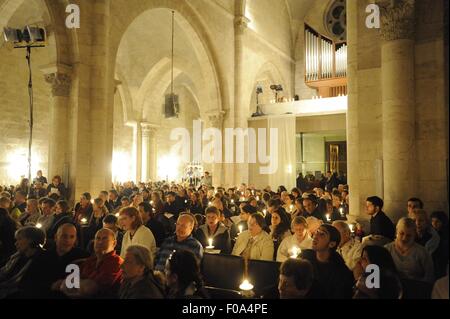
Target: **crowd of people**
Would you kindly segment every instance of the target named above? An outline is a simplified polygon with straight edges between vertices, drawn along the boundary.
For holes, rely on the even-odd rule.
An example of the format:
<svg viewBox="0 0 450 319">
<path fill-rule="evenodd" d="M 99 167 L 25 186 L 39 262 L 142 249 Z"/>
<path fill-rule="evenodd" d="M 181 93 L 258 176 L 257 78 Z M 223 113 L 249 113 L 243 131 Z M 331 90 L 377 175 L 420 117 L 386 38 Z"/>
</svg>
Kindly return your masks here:
<svg viewBox="0 0 450 319">
<path fill-rule="evenodd" d="M 445 212 L 426 212 L 420 198 L 412 198 L 405 203 L 405 215 L 395 225 L 383 210 L 383 200 L 375 195 L 366 199 L 366 212 L 370 218 L 370 228 L 364 232 L 361 225 L 348 223 L 348 185 L 336 183 L 331 174 L 324 188 L 303 189 L 295 188 L 289 191 L 281 185 L 275 192 L 268 187 L 262 190 L 243 184 L 238 187 L 226 189 L 203 184 L 197 188 L 192 185 L 161 182 L 116 185 L 94 197 L 88 192 L 83 193 L 73 207 L 68 203 L 67 191 L 59 176 L 54 176 L 50 185 L 40 171 L 32 184 L 25 180 L 17 187 L 0 189 L 0 298 L 119 298 L 124 299 L 149 298 L 210 298 L 202 278 L 200 265 L 205 252 L 239 256 L 245 259 L 280 262 L 279 282 L 275 284 L 280 298 L 325 299 L 360 298 L 376 299 L 381 298 L 396 299 L 403 298 L 409 282 L 418 282 L 434 286 L 433 298 L 448 298 L 448 218 Z M 379 266 L 381 286 L 367 286 L 368 268 L 371 264 Z M 66 270 L 75 264 L 80 269 L 80 282 L 76 290 L 70 283 L 73 275 Z"/>
</svg>

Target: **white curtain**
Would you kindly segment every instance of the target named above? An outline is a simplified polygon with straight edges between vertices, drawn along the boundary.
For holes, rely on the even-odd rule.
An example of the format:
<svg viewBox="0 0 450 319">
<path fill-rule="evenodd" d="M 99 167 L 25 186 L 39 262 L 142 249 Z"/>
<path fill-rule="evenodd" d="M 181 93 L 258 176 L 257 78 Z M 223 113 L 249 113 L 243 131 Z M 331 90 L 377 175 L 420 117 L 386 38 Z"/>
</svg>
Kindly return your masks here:
<svg viewBox="0 0 450 319">
<path fill-rule="evenodd" d="M 271 133 L 270 129 L 277 129 L 278 133 L 277 150 L 278 148 L 278 169 L 273 173 L 268 175 L 269 184 L 274 191 L 276 191 L 279 185 L 284 185 L 289 191 L 296 186 L 296 119 L 295 115 L 284 115 L 282 116 L 268 117 L 268 128 Z"/>
</svg>

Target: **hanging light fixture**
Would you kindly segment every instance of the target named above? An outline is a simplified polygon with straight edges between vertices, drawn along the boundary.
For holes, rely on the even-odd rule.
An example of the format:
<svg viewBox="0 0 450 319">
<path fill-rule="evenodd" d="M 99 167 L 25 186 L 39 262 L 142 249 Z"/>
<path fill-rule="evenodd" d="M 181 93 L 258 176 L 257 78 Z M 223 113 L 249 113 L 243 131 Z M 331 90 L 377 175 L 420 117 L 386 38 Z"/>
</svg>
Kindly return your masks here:
<svg viewBox="0 0 450 319">
<path fill-rule="evenodd" d="M 179 113 L 179 96 L 174 93 L 174 43 L 175 11 L 172 11 L 172 26 L 171 49 L 171 90 L 170 94 L 165 94 L 165 101 L 164 108 L 165 118 L 177 118 Z"/>
</svg>

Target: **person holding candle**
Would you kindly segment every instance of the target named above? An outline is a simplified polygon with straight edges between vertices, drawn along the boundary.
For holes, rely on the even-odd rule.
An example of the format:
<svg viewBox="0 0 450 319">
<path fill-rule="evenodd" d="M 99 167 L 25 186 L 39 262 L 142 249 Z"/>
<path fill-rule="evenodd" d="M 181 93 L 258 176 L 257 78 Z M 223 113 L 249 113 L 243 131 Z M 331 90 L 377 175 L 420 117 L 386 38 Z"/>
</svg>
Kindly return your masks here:
<svg viewBox="0 0 450 319">
<path fill-rule="evenodd" d="M 143 225 L 143 222 L 139 212 L 136 208 L 132 207 L 128 207 L 120 210 L 119 215 L 119 221 L 125 233 L 123 237 L 121 251 L 121 257 L 124 258 L 126 253 L 127 247 L 133 245 L 141 245 L 145 247 L 150 251 L 152 258 L 154 258 L 156 251 L 156 242 L 153 234 L 150 229 L 149 229 Z"/>
<path fill-rule="evenodd" d="M 294 200 L 295 200 L 294 196 L 290 194 L 286 194 L 284 197 L 283 204 L 283 206 L 282 206 L 284 209 L 288 214 L 292 214 L 294 210 L 295 206 L 294 205 Z"/>
<path fill-rule="evenodd" d="M 85 234 L 85 242 L 89 241 L 93 239 L 97 231 L 103 228 L 103 221 L 104 217 L 108 214 L 108 211 L 105 205 L 103 200 L 100 198 L 95 198 L 92 207 L 93 207 L 93 211 L 87 227 L 87 231 Z"/>
<path fill-rule="evenodd" d="M 87 192 L 86 192 L 81 195 L 80 200 L 75 206 L 74 211 L 75 212 L 74 217 L 74 222 L 78 224 L 82 224 L 81 220 L 84 218 L 88 221 L 90 220 L 92 214 L 93 208 L 91 201 L 91 194 Z"/>
<path fill-rule="evenodd" d="M 300 216 L 296 216 L 293 220 L 291 224 L 291 229 L 294 234 L 286 238 L 282 241 L 278 249 L 276 261 L 283 262 L 291 257 L 293 248 L 295 247 L 301 250 L 308 249 L 312 249 L 312 239 L 308 231 L 308 224 L 305 218 Z"/>
<path fill-rule="evenodd" d="M 264 230 L 268 226 L 266 226 L 263 215 L 257 213 L 250 216 L 248 223 L 248 229 L 240 234 L 237 239 L 231 255 L 241 256 L 245 258 L 257 260 L 266 260 L 270 261 L 273 260 L 274 250 L 273 242 L 271 236 Z"/>
<path fill-rule="evenodd" d="M 290 228 L 290 222 L 287 214 L 280 210 L 272 211 L 271 217 L 270 234 L 274 243 L 274 261 L 276 258 L 276 254 L 281 243 L 284 239 L 291 235 Z"/>
<path fill-rule="evenodd" d="M 339 245 L 337 251 L 343 258 L 347 266 L 352 271 L 361 257 L 362 247 L 361 243 L 354 239 L 351 235 L 351 230 L 349 226 L 346 222 L 342 221 L 334 221 L 332 225 L 339 231 L 341 238 L 340 244 Z"/>
<path fill-rule="evenodd" d="M 225 254 L 229 254 L 231 251 L 231 244 L 230 233 L 227 227 L 220 221 L 221 213 L 216 207 L 213 206 L 206 209 L 206 224 L 200 226 L 195 233 L 194 236 L 202 245 L 204 248 L 208 246 L 213 246 L 215 247 L 210 249 L 220 250 L 220 253 Z M 212 243 L 209 242 L 210 239 Z"/>
<path fill-rule="evenodd" d="M 339 231 L 334 227 L 328 224 L 322 224 L 313 236 L 312 250 L 303 250 L 300 257 L 307 259 L 312 263 L 317 280 L 324 292 L 325 299 L 342 299 L 351 298 L 353 294 L 352 289 L 354 282 L 353 274 L 346 265 L 344 260 L 336 251 L 341 240 Z"/>
</svg>

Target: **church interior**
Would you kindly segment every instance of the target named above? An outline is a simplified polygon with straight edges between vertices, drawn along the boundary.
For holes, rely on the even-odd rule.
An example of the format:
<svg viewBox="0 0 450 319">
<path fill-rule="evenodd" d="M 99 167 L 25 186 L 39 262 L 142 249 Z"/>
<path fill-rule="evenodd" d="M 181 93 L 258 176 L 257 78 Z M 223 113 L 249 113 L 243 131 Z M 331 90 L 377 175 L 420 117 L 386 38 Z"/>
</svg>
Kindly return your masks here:
<svg viewBox="0 0 450 319">
<path fill-rule="evenodd" d="M 301 299 L 448 299 L 449 142 L 448 137 L 448 0 L 0 0 L 0 237 L 0 299 L 47 298 L 204 299 L 288 298 Z M 369 288 L 366 278 L 376 275 L 381 285 Z M 78 273 L 78 287 L 68 285 L 68 277 Z M 66 265 L 75 265 L 78 272 L 66 273 Z M 377 271 L 367 272 L 375 264 Z"/>
</svg>

